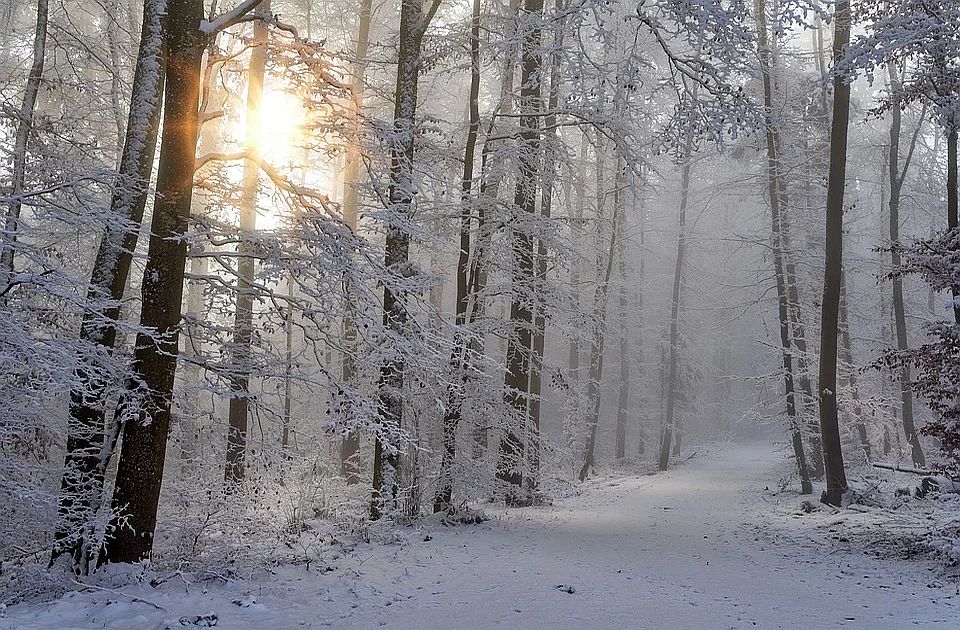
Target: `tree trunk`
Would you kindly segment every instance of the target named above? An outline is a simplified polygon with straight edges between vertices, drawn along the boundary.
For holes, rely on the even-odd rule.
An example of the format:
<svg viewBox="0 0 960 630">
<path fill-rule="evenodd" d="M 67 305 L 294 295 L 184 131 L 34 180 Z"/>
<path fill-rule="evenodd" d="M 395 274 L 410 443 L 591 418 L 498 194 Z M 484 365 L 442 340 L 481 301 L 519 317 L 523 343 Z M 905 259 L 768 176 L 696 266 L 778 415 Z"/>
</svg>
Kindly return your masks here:
<svg viewBox="0 0 960 630">
<path fill-rule="evenodd" d="M 516 212 L 532 217 L 536 211 L 536 200 L 540 170 L 541 133 L 539 117 L 541 106 L 541 54 L 543 0 L 524 0 L 520 21 L 526 28 L 521 41 L 521 60 L 519 170 L 514 200 Z M 528 229 L 514 230 L 512 235 L 515 268 L 513 274 L 513 293 L 510 310 L 512 329 L 506 349 L 505 402 L 515 410 L 524 431 L 537 435 L 540 428 L 533 424 L 529 414 L 530 357 L 533 345 L 533 315 L 530 304 L 530 293 L 533 288 L 534 272 L 533 240 Z M 530 499 L 523 497 L 523 465 L 527 446 L 514 427 L 507 427 L 501 437 L 497 467 L 497 479 L 507 484 L 506 499 L 509 503 L 526 503 Z"/>
<path fill-rule="evenodd" d="M 255 236 L 260 172 L 259 163 L 253 159 L 259 152 L 256 142 L 256 132 L 260 119 L 269 41 L 269 28 L 263 20 L 254 22 L 251 55 L 248 71 L 245 150 L 249 155 L 243 165 L 243 179 L 239 211 L 241 241 L 238 247 L 236 301 L 233 334 L 231 389 L 228 416 L 229 421 L 224 478 L 228 489 L 244 480 L 250 397 L 249 385 L 253 361 L 251 345 L 253 333 L 253 309 L 256 291 L 253 287 L 257 265 L 252 254 L 252 240 Z M 263 0 L 260 5 L 262 11 L 269 13 L 271 0 Z"/>
<path fill-rule="evenodd" d="M 14 143 L 10 187 L 10 198 L 4 223 L 0 251 L 0 289 L 7 286 L 12 279 L 14 272 L 15 247 L 18 235 L 26 174 L 27 150 L 30 137 L 33 127 L 35 108 L 41 84 L 45 58 L 48 21 L 48 0 L 37 0 L 37 15 L 31 65 L 20 109 L 18 113 Z"/>
<path fill-rule="evenodd" d="M 584 481 L 595 464 L 596 439 L 600 413 L 601 399 L 600 385 L 602 380 L 605 339 L 606 318 L 609 286 L 623 222 L 622 201 L 620 190 L 620 161 L 618 157 L 617 174 L 614 184 L 614 203 L 610 241 L 605 260 L 603 250 L 598 252 L 598 281 L 594 296 L 593 321 L 593 330 L 590 357 L 590 371 L 587 383 L 588 421 L 588 435 L 585 448 L 583 464 L 578 475 L 579 481 Z M 598 177 L 598 189 L 602 189 L 601 182 Z M 598 199 L 604 194 L 598 190 Z"/>
<path fill-rule="evenodd" d="M 645 275 L 645 243 L 646 239 L 645 228 L 645 210 L 642 206 L 637 213 L 638 219 L 639 245 L 640 254 L 637 284 L 638 288 L 637 297 L 637 314 L 641 322 L 644 321 L 643 315 L 644 293 L 643 283 Z M 646 450 L 646 438 L 643 408 L 643 396 L 638 404 L 639 412 L 637 416 L 638 438 L 638 456 L 644 455 Z M 637 362 L 642 368 L 644 364 L 642 352 L 643 348 L 642 335 L 643 326 L 639 326 L 636 331 L 636 346 L 638 350 Z M 632 193 L 636 203 L 636 186 Z"/>
<path fill-rule="evenodd" d="M 348 147 L 343 177 L 343 196 L 342 213 L 344 224 L 352 231 L 356 231 L 359 212 L 359 175 L 360 171 L 363 110 L 363 93 L 365 82 L 365 62 L 369 45 L 372 14 L 372 0 L 360 0 L 359 17 L 356 47 L 356 57 L 351 84 L 353 103 L 353 132 Z M 345 350 L 342 357 L 342 379 L 345 384 L 352 385 L 356 379 L 356 368 L 352 353 L 356 344 L 356 329 L 349 297 L 349 287 L 345 287 L 347 298 L 343 323 L 343 334 Z M 352 431 L 343 440 L 341 447 L 341 474 L 348 485 L 360 483 L 360 435 Z"/>
<path fill-rule="evenodd" d="M 581 130 L 580 135 L 579 159 L 575 162 L 577 171 L 575 193 L 575 198 L 571 210 L 570 232 L 571 244 L 574 251 L 579 251 L 582 233 L 581 226 L 585 203 L 587 142 L 586 136 Z M 569 452 L 573 454 L 578 439 L 581 415 L 581 406 L 578 394 L 571 397 L 572 408 L 565 422 L 565 443 Z M 580 341 L 576 330 L 569 340 L 568 351 L 568 378 L 571 391 L 577 391 L 580 383 Z M 575 262 L 570 267 L 571 298 L 572 306 L 576 313 L 581 311 L 581 293 L 580 289 L 581 277 L 580 265 Z"/>
<path fill-rule="evenodd" d="M 155 154 L 163 87 L 163 0 L 149 0 L 145 3 L 138 56 L 119 172 L 111 202 L 111 217 L 96 254 L 87 298 L 91 307 L 82 320 L 79 336 L 81 340 L 111 351 L 115 347 L 120 309 L 143 216 Z M 72 554 L 74 571 L 86 573 L 96 550 L 92 546 L 92 521 L 102 501 L 103 482 L 113 445 L 106 437 L 104 392 L 111 376 L 93 353 L 78 358 L 75 375 L 78 385 L 71 391 L 69 411 L 67 448 L 58 509 L 58 521 L 52 560 L 65 553 Z"/>
<path fill-rule="evenodd" d="M 470 300 L 470 266 L 473 199 L 472 192 L 475 156 L 480 124 L 479 111 L 480 68 L 480 0 L 473 0 L 471 23 L 470 51 L 471 55 L 471 78 L 468 98 L 469 124 L 464 153 L 464 165 L 461 183 L 460 247 L 457 269 L 456 322 L 458 329 L 450 362 L 452 372 L 457 378 L 461 388 L 451 387 L 447 395 L 443 422 L 442 449 L 439 489 L 434 501 L 434 512 L 450 509 L 452 498 L 452 469 L 456 456 L 456 432 L 462 417 L 466 383 L 466 364 L 469 351 L 469 339 L 462 329 L 472 317 L 468 312 Z M 473 296 L 474 302 L 479 296 Z"/>
<path fill-rule="evenodd" d="M 160 493 L 176 368 L 186 252 L 185 235 L 190 214 L 197 141 L 200 69 L 206 41 L 200 31 L 204 4 L 198 0 L 169 0 L 167 4 L 166 78 L 162 137 L 151 233 L 142 289 L 141 327 L 153 333 L 138 333 L 133 364 L 135 380 L 117 411 L 122 419 L 123 442 L 113 499 L 113 508 L 121 515 L 110 522 L 111 537 L 107 540 L 101 562 L 137 562 L 148 557 L 152 549 Z"/>
<path fill-rule="evenodd" d="M 673 286 L 669 341 L 669 363 L 666 398 L 666 408 L 658 464 L 659 470 L 664 471 L 669 467 L 678 391 L 677 383 L 679 368 L 679 323 L 682 277 L 684 264 L 686 212 L 688 203 L 691 172 L 691 144 L 688 138 L 684 153 L 684 160 L 681 177 L 681 191 L 679 213 L 677 251 Z"/>
<path fill-rule="evenodd" d="M 402 274 L 409 261 L 410 234 L 404 224 L 411 215 L 414 191 L 414 170 L 417 98 L 423 36 L 432 16 L 432 11 L 424 14 L 422 0 L 401 0 L 400 27 L 390 177 L 388 197 L 389 212 L 396 216 L 387 223 L 384 265 L 391 273 Z M 373 475 L 373 495 L 371 505 L 371 519 L 376 520 L 395 507 L 399 469 L 399 445 L 386 443 L 379 435 L 375 441 Z M 379 420 L 383 429 L 389 432 L 398 432 L 402 426 L 405 361 L 401 353 L 381 366 L 378 388 Z M 384 288 L 383 307 L 383 324 L 397 339 L 404 338 L 408 319 L 404 294 L 387 284 Z"/>
<path fill-rule="evenodd" d="M 535 311 L 534 324 L 533 353 L 530 368 L 530 390 L 529 409 L 530 419 L 529 444 L 527 449 L 528 465 L 528 474 L 525 480 L 528 491 L 533 492 L 537 490 L 539 476 L 541 443 L 540 434 L 543 359 L 545 347 L 546 308 L 543 296 L 543 286 L 546 280 L 548 252 L 543 238 L 538 238 L 536 258 Z M 550 56 L 550 84 L 546 115 L 544 121 L 543 169 L 541 199 L 541 216 L 546 222 L 551 219 L 559 138 L 556 126 L 557 121 L 556 112 L 559 102 L 560 60 L 559 51 L 563 50 L 565 19 L 562 0 L 558 0 L 555 5 L 559 18 L 555 26 L 553 46 L 553 52 Z"/>
<path fill-rule="evenodd" d="M 958 191 L 958 129 L 960 123 L 952 122 L 948 129 L 947 148 L 947 201 L 948 229 L 954 230 L 960 227 L 958 220 L 958 211 L 960 191 Z M 953 308 L 956 323 L 960 324 L 960 286 L 952 286 Z"/>
<path fill-rule="evenodd" d="M 844 379 L 851 390 L 851 396 L 853 400 L 853 410 L 855 418 L 855 424 L 860 442 L 867 460 L 871 460 L 871 449 L 859 394 L 857 376 L 854 361 L 848 314 L 847 285 L 845 271 L 841 277 L 841 296 L 839 309 L 841 344 L 839 352 L 841 361 L 846 364 Z"/>
<path fill-rule="evenodd" d="M 758 33 L 759 62 L 762 76 L 766 134 L 768 196 L 771 209 L 773 254 L 777 291 L 779 325 L 785 388 L 786 409 L 796 461 L 801 482 L 802 494 L 812 493 L 812 486 L 804 452 L 800 418 L 798 419 L 794 379 L 787 282 L 784 265 L 784 210 L 785 188 L 781 173 L 779 133 L 774 120 L 773 92 L 766 20 L 766 10 L 764 0 L 755 0 L 755 8 Z"/>
<path fill-rule="evenodd" d="M 820 412 L 820 424 L 825 467 L 826 487 L 821 499 L 824 503 L 839 506 L 847 489 L 847 483 L 843 460 L 837 409 L 837 353 L 839 302 L 843 255 L 843 206 L 845 189 L 847 144 L 850 98 L 850 86 L 839 72 L 833 79 L 834 96 L 831 132 L 825 237 L 825 262 L 818 392 Z M 840 64 L 850 37 L 851 17 L 849 0 L 838 0 L 834 13 L 835 32 L 833 46 L 833 60 L 835 68 Z"/>
<path fill-rule="evenodd" d="M 618 460 L 624 459 L 626 450 L 626 427 L 629 408 L 630 370 L 629 345 L 627 335 L 627 312 L 628 308 L 627 291 L 626 242 L 622 241 L 619 248 L 619 275 L 620 279 L 619 298 L 619 343 L 620 365 L 616 430 L 616 438 L 615 455 Z"/>
<path fill-rule="evenodd" d="M 899 107 L 892 107 L 891 112 L 890 140 L 888 162 L 890 188 L 889 207 L 889 233 L 891 244 L 891 257 L 893 271 L 900 269 L 901 262 L 899 236 L 899 212 L 902 188 L 910 161 L 909 155 L 901 172 L 899 158 L 899 149 L 901 129 L 901 111 Z M 919 443 L 914 421 L 913 398 L 909 363 L 904 362 L 900 369 L 899 384 L 901 403 L 901 418 L 904 435 L 911 448 L 911 454 L 914 466 L 920 468 L 925 467 L 925 458 Z M 894 273 L 892 280 L 893 288 L 893 303 L 898 351 L 905 352 L 908 348 L 902 280 L 899 274 Z M 888 63 L 888 70 L 891 94 L 895 95 L 901 91 L 900 81 L 893 63 Z M 913 146 L 908 154 L 912 156 Z"/>
</svg>

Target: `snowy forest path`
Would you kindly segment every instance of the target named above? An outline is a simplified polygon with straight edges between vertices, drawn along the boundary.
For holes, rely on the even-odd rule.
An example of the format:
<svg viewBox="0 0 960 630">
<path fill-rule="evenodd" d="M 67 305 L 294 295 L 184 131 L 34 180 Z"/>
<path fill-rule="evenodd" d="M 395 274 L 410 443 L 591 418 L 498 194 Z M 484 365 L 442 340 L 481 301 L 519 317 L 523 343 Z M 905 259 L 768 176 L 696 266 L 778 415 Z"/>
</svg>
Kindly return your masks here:
<svg viewBox="0 0 960 630">
<path fill-rule="evenodd" d="M 810 532 L 768 503 L 763 489 L 774 486 L 788 464 L 774 446 L 767 443 L 734 444 L 659 475 L 596 479 L 580 494 L 549 507 L 512 510 L 490 528 L 434 534 L 435 553 L 428 555 L 418 573 L 434 592 L 351 617 L 343 627 L 427 628 L 431 627 L 556 629 L 567 628 L 847 628 L 960 627 L 953 597 L 955 590 L 935 581 L 934 566 L 904 559 L 872 557 L 857 549 L 836 549 L 831 541 L 813 539 Z M 787 495 L 798 507 L 801 499 Z"/>
<path fill-rule="evenodd" d="M 280 566 L 242 581 L 193 584 L 171 579 L 156 589 L 145 583 L 108 591 L 73 593 L 49 604 L 11 607 L 0 628 L 169 628 L 215 614 L 218 626 L 232 630 L 314 628 L 362 629 L 497 628 L 576 630 L 635 628 L 697 629 L 746 628 L 960 628 L 955 585 L 938 579 L 936 564 L 867 550 L 830 531 L 831 514 L 800 515 L 798 495 L 770 492 L 779 478 L 791 472 L 785 455 L 769 443 L 729 445 L 657 475 L 594 478 L 578 493 L 551 506 L 497 511 L 489 523 L 445 528 L 431 518 L 416 528 L 402 530 L 399 544 L 359 544 L 310 565 Z"/>
</svg>

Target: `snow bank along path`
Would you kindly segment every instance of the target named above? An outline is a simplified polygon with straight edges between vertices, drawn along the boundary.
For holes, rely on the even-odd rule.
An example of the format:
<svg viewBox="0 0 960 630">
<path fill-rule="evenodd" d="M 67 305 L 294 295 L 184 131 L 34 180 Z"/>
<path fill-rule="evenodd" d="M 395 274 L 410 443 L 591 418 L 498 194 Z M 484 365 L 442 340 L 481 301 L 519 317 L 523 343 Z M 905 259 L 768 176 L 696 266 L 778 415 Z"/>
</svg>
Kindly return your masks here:
<svg viewBox="0 0 960 630">
<path fill-rule="evenodd" d="M 411 532 L 403 545 L 362 545 L 336 562 L 334 569 L 286 567 L 246 582 L 189 586 L 172 579 L 156 590 L 144 584 L 113 592 L 75 593 L 48 605 L 10 609 L 0 628 L 177 627 L 193 618 L 216 614 L 218 627 L 232 629 L 322 627 L 345 628 L 522 628 L 526 629 L 685 628 L 960 628 L 955 586 L 936 579 L 935 567 L 926 561 L 873 557 L 861 549 L 834 545 L 826 532 L 807 528 L 800 519 L 790 519 L 763 490 L 774 485 L 784 460 L 769 444 L 738 445 L 657 476 L 596 480 L 581 494 L 550 507 L 509 510 L 483 525 L 454 528 L 433 527 Z"/>
</svg>

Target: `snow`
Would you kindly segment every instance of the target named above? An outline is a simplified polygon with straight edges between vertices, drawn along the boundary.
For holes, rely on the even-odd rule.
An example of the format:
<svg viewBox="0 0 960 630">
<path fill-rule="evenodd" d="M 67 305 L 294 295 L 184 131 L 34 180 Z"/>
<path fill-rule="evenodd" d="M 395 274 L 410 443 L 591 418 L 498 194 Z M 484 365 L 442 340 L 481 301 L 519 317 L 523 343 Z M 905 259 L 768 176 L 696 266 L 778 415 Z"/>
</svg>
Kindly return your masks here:
<svg viewBox="0 0 960 630">
<path fill-rule="evenodd" d="M 846 536 L 844 526 L 862 528 L 883 523 L 876 509 L 834 511 L 818 507 L 810 515 L 801 511 L 802 496 L 770 489 L 789 466 L 784 453 L 768 443 L 729 446 L 663 474 L 598 478 L 586 483 L 583 492 L 549 506 L 487 512 L 493 519 L 478 525 L 445 528 L 435 518 L 396 532 L 394 544 L 359 543 L 330 548 L 308 565 L 274 567 L 238 582 L 176 575 L 154 588 L 148 582 L 112 588 L 107 584 L 42 604 L 12 606 L 0 613 L 0 629 L 143 628 L 221 627 L 240 630 L 270 628 L 544 628 L 852 628 L 957 628 L 957 590 L 934 559 L 874 550 L 860 538 Z"/>
</svg>

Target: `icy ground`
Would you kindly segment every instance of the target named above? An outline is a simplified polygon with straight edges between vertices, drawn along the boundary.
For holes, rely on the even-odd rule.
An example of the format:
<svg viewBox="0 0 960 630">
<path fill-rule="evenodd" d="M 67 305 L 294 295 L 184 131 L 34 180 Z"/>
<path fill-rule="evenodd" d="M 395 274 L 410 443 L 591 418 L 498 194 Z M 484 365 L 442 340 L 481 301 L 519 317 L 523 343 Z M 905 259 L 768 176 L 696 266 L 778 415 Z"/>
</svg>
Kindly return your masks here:
<svg viewBox="0 0 960 630">
<path fill-rule="evenodd" d="M 776 492 L 776 482 L 787 469 L 786 457 L 767 444 L 736 445 L 688 462 L 665 474 L 635 478 L 602 478 L 589 483 L 582 494 L 551 506 L 495 512 L 492 522 L 450 529 L 433 523 L 403 530 L 397 545 L 358 544 L 329 563 L 274 568 L 246 581 L 170 579 L 156 588 L 145 583 L 115 589 L 74 592 L 52 603 L 13 606 L 0 619 L 0 628 L 191 628 L 212 624 L 232 630 L 330 627 L 337 628 L 522 628 L 526 629 L 661 628 L 960 628 L 960 600 L 955 582 L 942 575 L 942 566 L 923 556 L 910 557 L 844 535 L 845 516 L 822 511 L 802 515 L 797 495 Z"/>
</svg>

